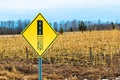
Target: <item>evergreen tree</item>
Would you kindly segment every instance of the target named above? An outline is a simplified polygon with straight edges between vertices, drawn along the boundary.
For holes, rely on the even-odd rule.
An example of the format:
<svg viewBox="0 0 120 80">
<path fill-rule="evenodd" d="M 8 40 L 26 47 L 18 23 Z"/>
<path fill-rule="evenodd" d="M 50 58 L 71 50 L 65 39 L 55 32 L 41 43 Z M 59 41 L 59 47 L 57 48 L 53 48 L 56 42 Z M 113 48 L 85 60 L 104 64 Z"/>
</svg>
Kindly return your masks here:
<svg viewBox="0 0 120 80">
<path fill-rule="evenodd" d="M 63 32 L 64 32 L 62 27 L 61 27 L 59 32 L 61 33 L 59 34 L 63 34 Z"/>
<path fill-rule="evenodd" d="M 111 22 L 112 29 L 114 30 L 115 28 L 115 26 L 113 22 Z"/>
<path fill-rule="evenodd" d="M 84 31 L 86 30 L 86 26 L 84 22 L 82 20 L 79 25 L 78 30 L 83 32 Z"/>
<path fill-rule="evenodd" d="M 73 28 L 71 26 L 70 28 L 70 32 L 73 32 Z"/>
</svg>

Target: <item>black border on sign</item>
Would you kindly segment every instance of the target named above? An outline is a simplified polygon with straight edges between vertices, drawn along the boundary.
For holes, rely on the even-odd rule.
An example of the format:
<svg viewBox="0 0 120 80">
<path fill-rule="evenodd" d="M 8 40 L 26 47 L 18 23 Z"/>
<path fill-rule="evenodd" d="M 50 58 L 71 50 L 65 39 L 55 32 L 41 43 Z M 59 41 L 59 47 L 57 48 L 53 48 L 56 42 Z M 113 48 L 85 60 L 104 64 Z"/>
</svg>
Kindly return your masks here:
<svg viewBox="0 0 120 80">
<path fill-rule="evenodd" d="M 21 33 L 21 34 L 23 37 L 28 43 L 35 51 L 38 55 L 38 56 L 42 58 L 42 57 L 45 53 L 50 47 L 54 42 L 58 36 L 57 32 L 55 31 L 47 21 L 43 16 L 41 13 L 37 13 L 39 14 L 32 20 L 33 21 L 29 23 Z M 33 47 L 25 37 L 23 34 L 28 28 L 35 20 L 40 14 L 45 21 L 50 27 L 54 32 L 56 35 L 55 39 L 51 42 L 49 46 L 45 49 L 41 55 L 39 55 L 39 54 Z"/>
</svg>

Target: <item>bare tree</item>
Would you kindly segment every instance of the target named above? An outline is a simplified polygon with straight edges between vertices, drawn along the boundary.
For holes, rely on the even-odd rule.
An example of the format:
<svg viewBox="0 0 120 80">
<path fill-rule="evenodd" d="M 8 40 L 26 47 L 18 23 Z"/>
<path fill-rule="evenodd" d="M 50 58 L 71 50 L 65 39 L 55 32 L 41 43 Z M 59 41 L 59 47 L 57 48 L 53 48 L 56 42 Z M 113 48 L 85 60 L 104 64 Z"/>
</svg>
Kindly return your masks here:
<svg viewBox="0 0 120 80">
<path fill-rule="evenodd" d="M 53 25 L 56 32 L 57 30 L 58 32 L 58 23 L 56 22 L 55 21 Z"/>
<path fill-rule="evenodd" d="M 75 19 L 71 22 L 73 29 L 73 31 L 77 31 L 76 19 L 75 21 Z"/>
</svg>

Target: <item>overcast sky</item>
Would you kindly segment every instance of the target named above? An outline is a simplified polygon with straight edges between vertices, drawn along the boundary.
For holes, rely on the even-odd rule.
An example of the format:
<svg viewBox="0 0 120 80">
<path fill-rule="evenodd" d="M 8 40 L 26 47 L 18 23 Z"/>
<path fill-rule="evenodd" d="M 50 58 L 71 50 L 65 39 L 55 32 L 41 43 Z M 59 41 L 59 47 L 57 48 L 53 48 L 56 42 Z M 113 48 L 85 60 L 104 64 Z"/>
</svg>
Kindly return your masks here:
<svg viewBox="0 0 120 80">
<path fill-rule="evenodd" d="M 45 18 L 50 22 L 57 21 L 66 20 L 64 21 L 76 19 L 79 20 L 84 20 L 97 21 L 99 19 L 103 21 L 113 21 L 120 20 L 120 0 L 1 0 L 0 3 L 0 21 L 7 20 L 13 20 L 24 19 L 28 19 L 33 20 L 33 19 L 38 13 L 42 13 Z"/>
</svg>

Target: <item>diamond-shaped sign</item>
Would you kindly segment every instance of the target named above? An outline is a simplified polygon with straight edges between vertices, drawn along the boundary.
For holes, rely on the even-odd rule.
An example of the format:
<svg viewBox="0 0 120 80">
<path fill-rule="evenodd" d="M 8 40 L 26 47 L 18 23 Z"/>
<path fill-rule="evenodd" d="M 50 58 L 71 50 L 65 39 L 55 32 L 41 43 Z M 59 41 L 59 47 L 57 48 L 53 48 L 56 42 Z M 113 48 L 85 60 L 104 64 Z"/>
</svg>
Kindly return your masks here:
<svg viewBox="0 0 120 80">
<path fill-rule="evenodd" d="M 38 54 L 40 56 L 42 56 L 46 50 L 47 50 L 57 37 L 57 33 L 55 31 L 49 24 L 46 19 L 42 16 L 43 15 L 39 13 L 33 21 L 22 31 L 22 35 L 30 45 Z"/>
</svg>

